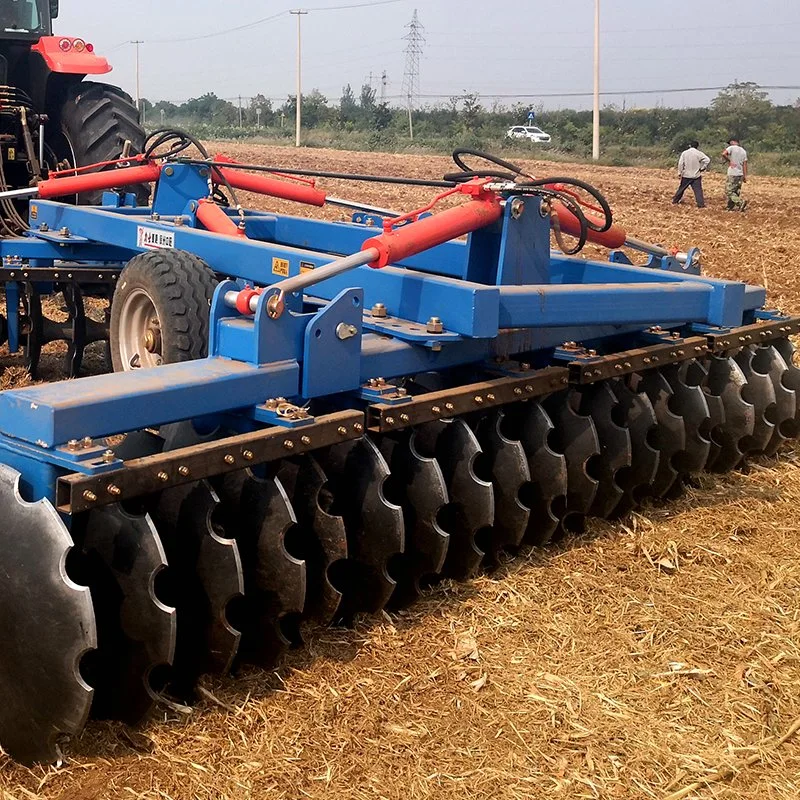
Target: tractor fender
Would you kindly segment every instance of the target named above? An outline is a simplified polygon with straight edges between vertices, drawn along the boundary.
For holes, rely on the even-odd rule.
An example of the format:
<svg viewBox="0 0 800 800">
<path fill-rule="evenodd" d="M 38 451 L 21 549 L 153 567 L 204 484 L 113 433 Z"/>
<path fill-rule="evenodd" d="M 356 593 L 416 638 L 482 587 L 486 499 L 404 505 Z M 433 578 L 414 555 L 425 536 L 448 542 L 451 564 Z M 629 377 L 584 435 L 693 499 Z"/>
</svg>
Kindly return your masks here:
<svg viewBox="0 0 800 800">
<path fill-rule="evenodd" d="M 49 70 L 54 73 L 78 75 L 99 75 L 108 73 L 113 69 L 107 60 L 86 48 L 78 50 L 73 47 L 74 37 L 45 36 L 41 38 L 30 50 L 40 55 Z M 62 42 L 69 42 L 69 49 L 64 49 Z"/>
</svg>

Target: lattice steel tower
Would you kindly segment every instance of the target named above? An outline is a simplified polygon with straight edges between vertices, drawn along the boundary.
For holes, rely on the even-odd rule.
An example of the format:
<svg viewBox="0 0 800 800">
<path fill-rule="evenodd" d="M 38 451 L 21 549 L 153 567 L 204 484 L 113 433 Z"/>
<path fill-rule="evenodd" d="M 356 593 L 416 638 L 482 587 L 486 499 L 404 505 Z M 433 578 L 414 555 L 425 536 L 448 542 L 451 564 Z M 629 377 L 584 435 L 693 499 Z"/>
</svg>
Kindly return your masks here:
<svg viewBox="0 0 800 800">
<path fill-rule="evenodd" d="M 406 26 L 408 33 L 403 37 L 407 44 L 405 49 L 406 61 L 403 83 L 402 92 L 406 100 L 408 113 L 410 138 L 413 139 L 413 119 L 412 114 L 415 102 L 420 93 L 420 61 L 422 53 L 422 47 L 425 42 L 424 34 L 424 28 L 419 20 L 416 8 L 410 23 Z"/>
</svg>

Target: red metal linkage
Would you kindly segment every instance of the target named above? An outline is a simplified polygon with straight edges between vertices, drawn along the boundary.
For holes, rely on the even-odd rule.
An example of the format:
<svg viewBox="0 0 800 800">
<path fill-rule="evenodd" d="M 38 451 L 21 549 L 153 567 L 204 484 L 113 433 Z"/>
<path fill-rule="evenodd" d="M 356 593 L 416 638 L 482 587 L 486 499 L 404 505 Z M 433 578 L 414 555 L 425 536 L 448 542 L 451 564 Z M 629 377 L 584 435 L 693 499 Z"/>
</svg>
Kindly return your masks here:
<svg viewBox="0 0 800 800">
<path fill-rule="evenodd" d="M 438 196 L 425 208 L 385 221 L 383 234 L 365 241 L 361 250 L 376 248 L 380 257 L 369 265 L 374 268 L 381 268 L 393 263 L 399 263 L 411 256 L 482 228 L 497 221 L 502 214 L 500 197 L 484 188 L 485 181 L 463 184 Z M 435 215 L 419 219 L 419 214 L 429 210 L 442 199 L 457 193 L 472 195 L 474 199 Z M 405 219 L 407 223 L 398 228 L 393 227 Z"/>
<path fill-rule="evenodd" d="M 212 200 L 206 199 L 202 199 L 198 201 L 198 205 L 196 216 L 199 222 L 210 232 L 231 236 L 243 237 L 246 235 L 244 230 L 238 225 L 225 213 L 223 209 Z"/>
<path fill-rule="evenodd" d="M 52 178 L 39 182 L 37 186 L 38 193 L 41 198 L 46 199 L 103 190 L 110 190 L 122 187 L 155 182 L 159 178 L 161 167 L 153 161 L 138 166 L 95 172 L 67 177 Z"/>
<path fill-rule="evenodd" d="M 234 188 L 259 194 L 297 202 L 319 207 L 325 206 L 327 195 L 314 187 L 313 183 L 304 182 L 305 185 L 277 179 L 260 174 L 249 173 L 238 169 L 215 168 L 215 177 L 220 184 L 228 183 Z M 217 162 L 235 164 L 234 160 L 218 154 L 213 161 Z"/>
</svg>

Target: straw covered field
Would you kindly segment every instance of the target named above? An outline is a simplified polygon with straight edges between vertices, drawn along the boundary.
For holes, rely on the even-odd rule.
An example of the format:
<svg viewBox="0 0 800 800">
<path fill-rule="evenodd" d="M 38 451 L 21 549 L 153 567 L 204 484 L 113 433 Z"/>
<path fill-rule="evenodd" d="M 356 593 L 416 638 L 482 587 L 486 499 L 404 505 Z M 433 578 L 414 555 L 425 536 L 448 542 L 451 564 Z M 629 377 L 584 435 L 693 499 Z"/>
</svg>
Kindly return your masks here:
<svg viewBox="0 0 800 800">
<path fill-rule="evenodd" d="M 543 552 L 527 552 L 467 585 L 443 583 L 405 613 L 361 620 L 354 629 L 308 630 L 308 648 L 293 652 L 279 673 L 242 669 L 236 677 L 205 680 L 194 710 L 165 709 L 142 730 L 94 721 L 69 748 L 70 760 L 61 769 L 25 769 L 0 759 L 0 795 L 4 800 L 124 798 L 148 800 L 279 798 L 659 798 L 785 799 L 800 797 L 800 675 L 800 449 L 786 449 L 778 461 L 756 461 L 745 472 L 701 477 L 679 502 L 645 508 L 622 523 L 592 522 L 586 535 Z M 619 221 L 638 237 L 672 246 L 700 245 L 709 274 L 769 285 L 773 305 L 800 314 L 800 287 L 795 260 L 800 252 L 800 180 L 752 178 L 745 188 L 751 204 L 745 215 L 723 212 L 722 175 L 709 176 L 706 187 L 710 208 L 698 212 L 688 196 L 679 208 L 668 204 L 677 178 L 659 170 L 530 165 L 537 175 L 571 174 L 597 184 L 610 198 Z M 229 155 L 266 164 L 435 177 L 450 169 L 447 159 L 220 144 Z M 332 194 L 405 210 L 420 205 L 431 191 L 323 181 Z"/>
</svg>

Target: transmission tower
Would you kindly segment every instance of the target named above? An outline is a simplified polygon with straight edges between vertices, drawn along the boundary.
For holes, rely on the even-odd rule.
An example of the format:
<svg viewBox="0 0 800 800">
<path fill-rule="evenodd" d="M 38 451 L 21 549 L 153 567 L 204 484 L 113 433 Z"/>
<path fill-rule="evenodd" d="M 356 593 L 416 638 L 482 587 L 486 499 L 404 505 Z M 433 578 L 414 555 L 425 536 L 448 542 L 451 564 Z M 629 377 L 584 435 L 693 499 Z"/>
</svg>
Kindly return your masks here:
<svg viewBox="0 0 800 800">
<path fill-rule="evenodd" d="M 413 118 L 412 114 L 416 100 L 420 93 L 420 61 L 422 53 L 422 47 L 425 42 L 424 34 L 424 28 L 419 20 L 417 10 L 415 9 L 410 23 L 406 26 L 408 33 L 403 37 L 407 44 L 405 49 L 406 61 L 402 91 L 403 95 L 406 99 L 408 113 L 410 138 L 413 139 Z"/>
</svg>

